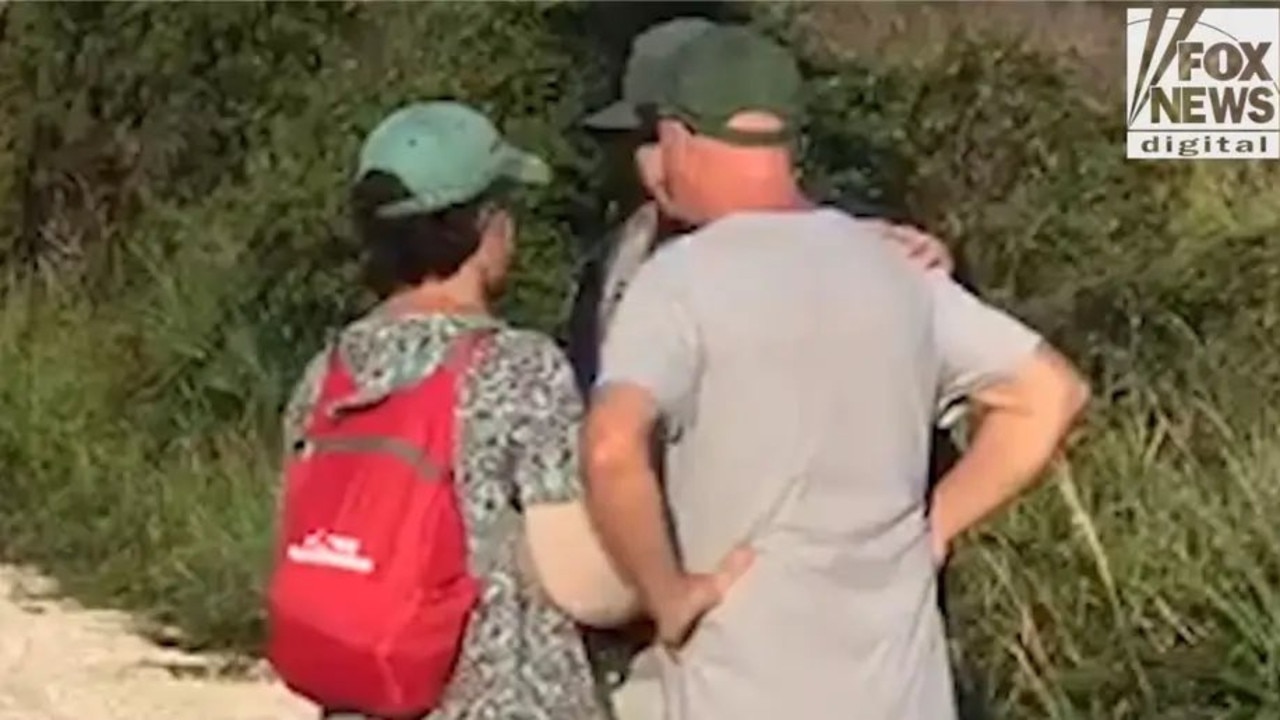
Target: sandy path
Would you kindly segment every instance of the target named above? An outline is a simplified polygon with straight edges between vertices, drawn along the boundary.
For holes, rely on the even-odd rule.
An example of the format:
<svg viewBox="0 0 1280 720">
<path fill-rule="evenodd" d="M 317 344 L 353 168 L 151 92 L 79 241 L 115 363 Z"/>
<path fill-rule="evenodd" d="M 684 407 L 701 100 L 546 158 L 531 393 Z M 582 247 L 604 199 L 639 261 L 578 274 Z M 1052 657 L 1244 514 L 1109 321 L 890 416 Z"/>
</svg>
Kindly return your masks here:
<svg viewBox="0 0 1280 720">
<path fill-rule="evenodd" d="M 182 679 L 167 668 L 176 666 L 199 668 L 208 664 L 198 658 L 153 646 L 127 630 L 127 618 L 117 613 L 83 610 L 67 602 L 29 599 L 33 591 L 41 588 L 38 576 L 9 567 L 0 567 L 0 720 L 316 720 L 316 711 L 275 683 L 210 679 Z"/>
</svg>

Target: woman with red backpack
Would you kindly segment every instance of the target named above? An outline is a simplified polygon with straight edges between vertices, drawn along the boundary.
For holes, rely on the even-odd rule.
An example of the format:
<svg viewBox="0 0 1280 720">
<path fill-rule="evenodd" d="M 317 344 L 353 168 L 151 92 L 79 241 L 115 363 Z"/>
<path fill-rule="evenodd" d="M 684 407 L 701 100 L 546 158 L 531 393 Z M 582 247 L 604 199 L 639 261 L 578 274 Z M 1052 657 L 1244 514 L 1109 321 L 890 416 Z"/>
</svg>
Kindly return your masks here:
<svg viewBox="0 0 1280 720">
<path fill-rule="evenodd" d="M 606 717 L 577 625 L 611 626 L 635 618 L 637 602 L 609 565 L 583 511 L 578 462 L 578 430 L 583 410 L 570 366 L 549 336 L 510 327 L 492 316 L 490 302 L 505 282 L 517 233 L 503 196 L 518 185 L 549 181 L 545 162 L 508 144 L 485 116 L 459 103 L 435 102 L 409 106 L 389 116 L 366 138 L 351 198 L 357 231 L 368 252 L 368 277 L 385 302 L 349 326 L 309 365 L 285 413 L 286 474 L 275 568 L 268 591 L 269 658 L 285 683 L 323 708 L 327 718 L 543 718 L 593 720 Z"/>
</svg>

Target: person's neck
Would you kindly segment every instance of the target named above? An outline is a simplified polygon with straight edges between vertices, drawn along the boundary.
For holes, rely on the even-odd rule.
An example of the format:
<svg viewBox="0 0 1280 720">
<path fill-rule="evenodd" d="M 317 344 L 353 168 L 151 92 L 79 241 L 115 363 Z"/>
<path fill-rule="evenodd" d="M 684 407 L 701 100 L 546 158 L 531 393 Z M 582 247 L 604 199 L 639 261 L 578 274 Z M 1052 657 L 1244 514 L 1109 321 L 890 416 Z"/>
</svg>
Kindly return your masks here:
<svg viewBox="0 0 1280 720">
<path fill-rule="evenodd" d="M 443 282 L 426 284 L 397 293 L 387 300 L 385 304 L 389 311 L 396 314 L 490 315 L 489 301 L 483 290 L 478 289 L 474 283 L 455 283 L 456 278 Z"/>
<path fill-rule="evenodd" d="M 777 213 L 810 211 L 817 205 L 810 199 L 794 184 L 782 184 L 774 187 L 745 192 L 739 188 L 725 194 L 718 202 L 711 203 L 707 213 L 708 222 L 739 213 Z"/>
</svg>

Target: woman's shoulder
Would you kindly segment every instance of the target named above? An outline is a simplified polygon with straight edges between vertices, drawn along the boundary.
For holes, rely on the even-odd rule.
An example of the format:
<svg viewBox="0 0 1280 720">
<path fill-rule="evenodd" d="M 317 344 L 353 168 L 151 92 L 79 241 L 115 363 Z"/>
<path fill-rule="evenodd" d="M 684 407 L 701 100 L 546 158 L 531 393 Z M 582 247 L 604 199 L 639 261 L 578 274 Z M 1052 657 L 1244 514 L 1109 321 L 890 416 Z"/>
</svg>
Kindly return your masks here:
<svg viewBox="0 0 1280 720">
<path fill-rule="evenodd" d="M 486 399 L 526 410 L 545 402 L 560 406 L 577 401 L 578 391 L 572 369 L 563 351 L 550 335 L 535 330 L 504 327 L 493 333 L 489 348 L 483 360 L 483 372 L 474 378 Z"/>
<path fill-rule="evenodd" d="M 568 362 L 565 353 L 550 335 L 537 330 L 504 326 L 493 333 L 491 355 L 494 362 L 507 369 L 546 374 L 553 374 L 568 366 Z"/>
</svg>

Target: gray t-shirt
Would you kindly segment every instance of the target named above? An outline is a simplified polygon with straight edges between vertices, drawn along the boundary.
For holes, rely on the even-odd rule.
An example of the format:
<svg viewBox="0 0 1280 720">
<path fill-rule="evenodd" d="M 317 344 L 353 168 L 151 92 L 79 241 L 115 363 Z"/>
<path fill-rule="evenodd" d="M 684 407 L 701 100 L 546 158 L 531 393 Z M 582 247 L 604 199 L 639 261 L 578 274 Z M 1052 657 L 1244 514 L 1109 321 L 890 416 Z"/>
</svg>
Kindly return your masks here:
<svg viewBox="0 0 1280 720">
<path fill-rule="evenodd" d="M 922 273 L 866 225 L 836 210 L 737 214 L 669 243 L 639 270 L 616 311 L 603 351 L 599 385 L 621 381 L 646 387 L 657 401 L 669 426 L 666 488 L 682 558 L 690 571 L 708 571 L 734 546 L 750 538 L 758 550 L 757 562 L 683 649 L 680 664 L 662 663 L 670 720 L 804 718 L 808 720 L 845 719 L 854 708 L 864 720 L 948 720 L 955 712 L 925 515 L 930 420 L 951 400 L 1007 376 L 1036 349 L 1040 337 L 1009 316 L 982 303 L 942 273 Z"/>
</svg>

